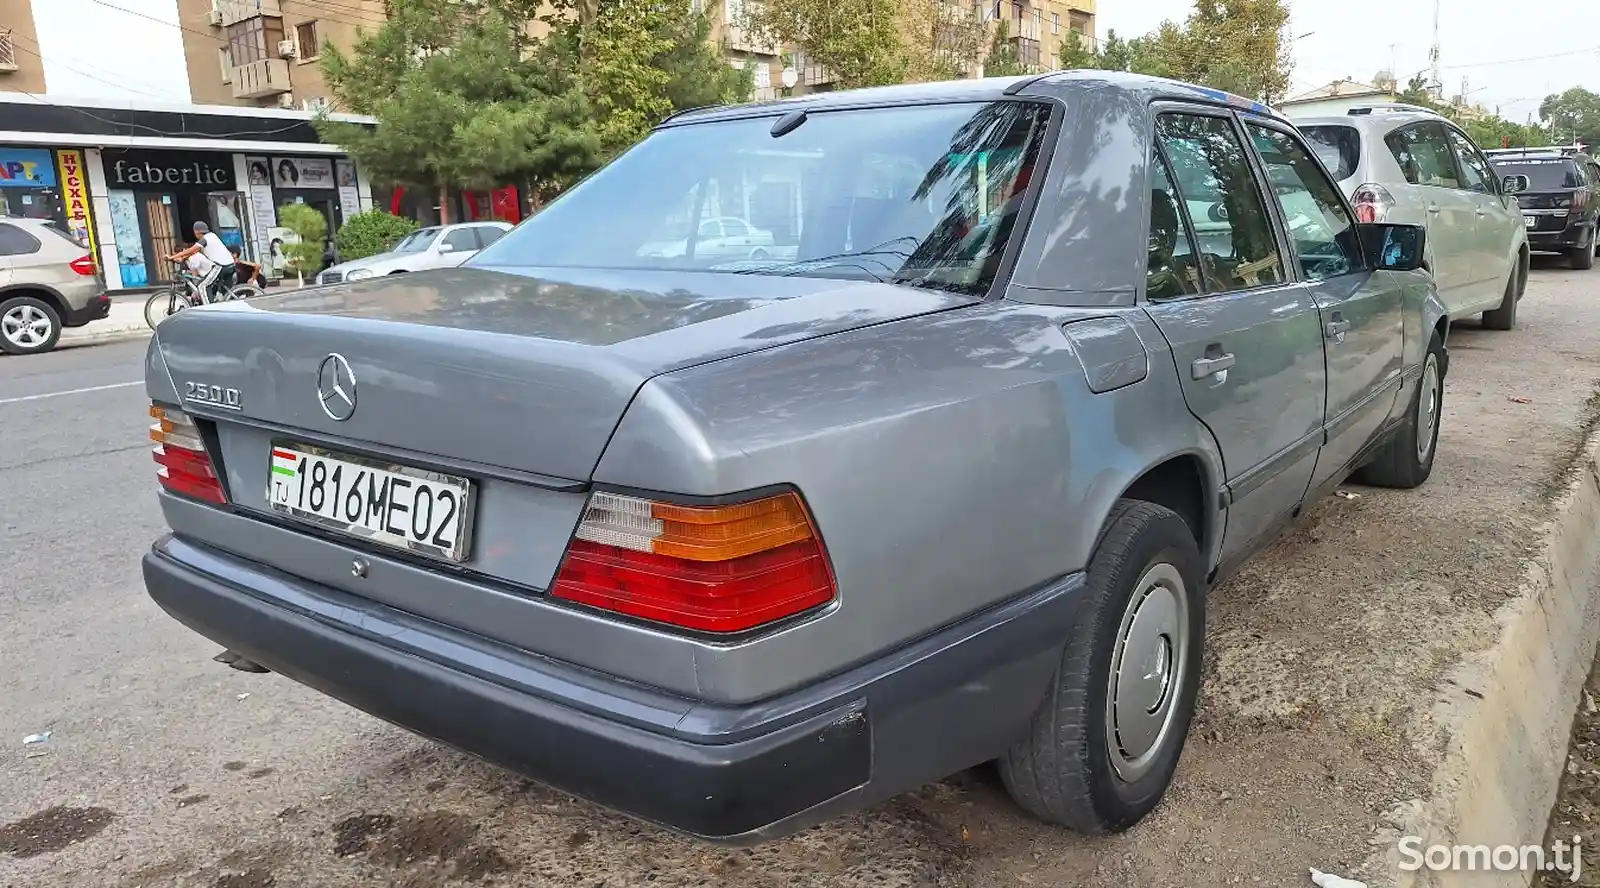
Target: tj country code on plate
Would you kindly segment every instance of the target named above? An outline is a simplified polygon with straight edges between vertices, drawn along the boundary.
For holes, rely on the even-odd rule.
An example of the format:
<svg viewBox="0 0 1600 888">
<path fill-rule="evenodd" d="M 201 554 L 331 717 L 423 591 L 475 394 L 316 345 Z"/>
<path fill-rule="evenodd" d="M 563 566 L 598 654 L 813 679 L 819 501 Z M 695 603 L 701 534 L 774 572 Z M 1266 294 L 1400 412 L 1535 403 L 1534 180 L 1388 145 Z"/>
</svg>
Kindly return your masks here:
<svg viewBox="0 0 1600 888">
<path fill-rule="evenodd" d="M 397 464 L 377 464 L 368 460 L 319 452 L 279 443 L 272 448 L 267 496 L 270 506 L 275 511 L 337 531 L 390 546 L 460 562 L 466 558 L 472 488 L 469 480 Z"/>
</svg>

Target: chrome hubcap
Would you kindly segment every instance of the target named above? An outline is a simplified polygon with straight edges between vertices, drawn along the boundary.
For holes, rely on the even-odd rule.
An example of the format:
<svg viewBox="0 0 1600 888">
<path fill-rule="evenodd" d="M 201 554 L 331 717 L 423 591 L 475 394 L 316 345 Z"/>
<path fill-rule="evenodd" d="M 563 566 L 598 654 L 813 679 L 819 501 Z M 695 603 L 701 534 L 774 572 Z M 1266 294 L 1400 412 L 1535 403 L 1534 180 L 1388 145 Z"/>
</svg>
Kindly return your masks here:
<svg viewBox="0 0 1600 888">
<path fill-rule="evenodd" d="M 1188 599 L 1183 578 L 1175 566 L 1163 562 L 1151 566 L 1139 579 L 1119 626 L 1110 672 L 1106 706 L 1106 740 L 1114 768 L 1123 781 L 1136 782 L 1151 771 L 1173 733 L 1177 703 L 1189 678 L 1186 674 L 1189 621 Z"/>
<path fill-rule="evenodd" d="M 34 347 L 42 345 L 48 340 L 52 330 L 52 321 L 48 315 L 33 305 L 24 304 L 12 308 L 0 318 L 0 332 L 7 340 L 20 347 Z"/>
<path fill-rule="evenodd" d="M 1418 400 L 1418 411 L 1416 419 L 1417 437 L 1417 455 L 1419 463 L 1426 463 L 1430 457 L 1434 444 L 1440 400 L 1438 363 L 1435 355 L 1429 354 L 1426 360 L 1421 383 L 1423 387 Z"/>
</svg>

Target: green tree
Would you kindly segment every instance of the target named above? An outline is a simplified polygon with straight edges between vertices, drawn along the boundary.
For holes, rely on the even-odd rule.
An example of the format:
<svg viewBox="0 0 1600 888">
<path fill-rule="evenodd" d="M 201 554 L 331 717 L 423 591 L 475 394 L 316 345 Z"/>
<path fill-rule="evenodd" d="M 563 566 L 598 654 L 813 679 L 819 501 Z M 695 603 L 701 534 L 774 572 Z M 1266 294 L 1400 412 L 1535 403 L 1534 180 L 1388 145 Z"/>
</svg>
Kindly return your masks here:
<svg viewBox="0 0 1600 888">
<path fill-rule="evenodd" d="M 1099 54 L 1087 39 L 1076 31 L 1069 31 L 1062 41 L 1058 51 L 1057 60 L 1059 67 L 1066 70 L 1083 69 L 1102 69 L 1108 66 L 1103 65 Z"/>
<path fill-rule="evenodd" d="M 303 280 L 309 274 L 314 273 L 319 266 L 324 252 L 324 241 L 327 231 L 326 219 L 321 212 L 305 204 L 297 203 L 287 203 L 278 210 L 279 224 L 293 232 L 299 238 L 298 242 L 284 245 L 285 256 L 290 270 Z"/>
<path fill-rule="evenodd" d="M 381 210 L 373 210 L 352 215 L 339 229 L 335 238 L 335 244 L 341 261 L 350 261 L 367 257 L 388 251 L 403 237 L 417 229 L 418 225 L 415 221 L 393 215 Z"/>
<path fill-rule="evenodd" d="M 576 81 L 545 63 L 526 27 L 537 9 L 534 0 L 484 0 L 470 5 L 448 0 L 411 0 L 391 4 L 391 16 L 377 31 L 362 36 L 348 54 L 332 46 L 324 48 L 322 66 L 339 108 L 376 117 L 379 126 L 371 128 L 323 119 L 316 124 L 325 138 L 341 145 L 379 181 L 439 192 L 443 216 L 451 187 L 486 189 L 515 181 L 537 188 L 540 183 L 585 174 L 599 161 L 600 139 L 593 129 L 590 103 Z"/>
<path fill-rule="evenodd" d="M 1600 144 L 1600 96 L 1582 87 L 1574 87 L 1561 93 L 1548 96 L 1540 106 L 1539 115 L 1551 128 L 1554 139 L 1563 143 L 1580 142 L 1589 146 Z"/>
<path fill-rule="evenodd" d="M 1021 59 L 1016 46 L 1011 40 L 1009 24 L 1005 19 L 1001 19 L 996 26 L 984 65 L 984 75 L 993 77 L 1023 75 L 1029 72 Z"/>
<path fill-rule="evenodd" d="M 734 27 L 743 27 L 773 43 L 801 46 L 810 61 L 833 72 L 840 89 L 903 83 L 910 67 L 898 25 L 899 4 L 894 0 L 764 0 L 746 5 L 742 22 L 730 22 Z"/>
</svg>

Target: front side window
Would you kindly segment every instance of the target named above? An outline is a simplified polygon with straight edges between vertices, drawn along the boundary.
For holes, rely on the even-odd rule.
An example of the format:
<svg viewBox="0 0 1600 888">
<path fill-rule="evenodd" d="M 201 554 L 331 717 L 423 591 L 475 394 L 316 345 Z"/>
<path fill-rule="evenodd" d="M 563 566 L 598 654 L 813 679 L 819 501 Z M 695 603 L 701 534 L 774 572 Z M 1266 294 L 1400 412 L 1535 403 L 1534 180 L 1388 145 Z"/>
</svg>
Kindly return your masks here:
<svg viewBox="0 0 1600 888">
<path fill-rule="evenodd" d="M 1451 147 L 1445 137 L 1443 127 L 1431 123 L 1411 126 L 1387 135 L 1385 141 L 1409 184 L 1453 188 L 1461 188 Z"/>
<path fill-rule="evenodd" d="M 470 251 L 478 249 L 478 242 L 472 228 L 468 227 L 451 230 L 445 237 L 443 243 L 456 251 Z"/>
<path fill-rule="evenodd" d="M 1283 213 L 1285 228 L 1294 242 L 1304 278 L 1314 280 L 1336 277 L 1360 269 L 1362 265 L 1357 229 L 1336 188 L 1306 148 L 1294 137 L 1272 128 L 1249 124 L 1248 129 L 1258 153 L 1264 162 L 1273 191 Z"/>
<path fill-rule="evenodd" d="M 1469 139 L 1451 128 L 1447 133 L 1460 165 L 1464 187 L 1475 192 L 1486 194 L 1495 194 L 1497 190 L 1494 184 L 1497 180 L 1492 170 Z"/>
<path fill-rule="evenodd" d="M 1228 119 L 1204 115 L 1165 114 L 1158 118 L 1157 135 L 1162 152 L 1170 163 L 1180 197 L 1192 221 L 1208 290 L 1215 292 L 1237 291 L 1279 283 L 1287 279 L 1267 208 L 1242 143 Z"/>
<path fill-rule="evenodd" d="M 871 280 L 981 294 L 994 283 L 1034 170 L 1049 115 L 1048 106 L 1024 100 L 813 112 L 799 125 L 774 137 L 774 116 L 683 125 L 660 130 L 554 202 L 470 262 L 483 265 L 703 271 Z"/>
</svg>

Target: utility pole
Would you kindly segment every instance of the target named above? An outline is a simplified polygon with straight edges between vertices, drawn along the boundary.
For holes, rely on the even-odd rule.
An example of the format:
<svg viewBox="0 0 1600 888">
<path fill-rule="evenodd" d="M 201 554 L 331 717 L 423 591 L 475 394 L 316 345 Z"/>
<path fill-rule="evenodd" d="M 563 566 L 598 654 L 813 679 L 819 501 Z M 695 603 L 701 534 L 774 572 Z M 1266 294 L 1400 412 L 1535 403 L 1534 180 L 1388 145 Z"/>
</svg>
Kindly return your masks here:
<svg viewBox="0 0 1600 888">
<path fill-rule="evenodd" d="M 1441 51 L 1440 42 L 1440 12 L 1441 0 L 1435 0 L 1434 5 L 1433 40 L 1429 54 L 1431 87 L 1435 92 L 1435 99 L 1442 100 L 1443 89 L 1440 62 Z"/>
</svg>

